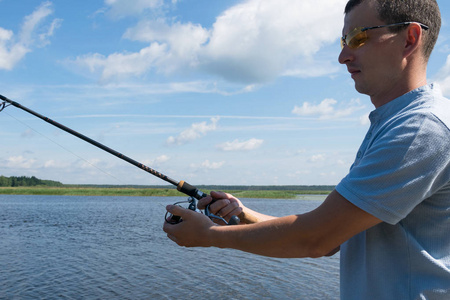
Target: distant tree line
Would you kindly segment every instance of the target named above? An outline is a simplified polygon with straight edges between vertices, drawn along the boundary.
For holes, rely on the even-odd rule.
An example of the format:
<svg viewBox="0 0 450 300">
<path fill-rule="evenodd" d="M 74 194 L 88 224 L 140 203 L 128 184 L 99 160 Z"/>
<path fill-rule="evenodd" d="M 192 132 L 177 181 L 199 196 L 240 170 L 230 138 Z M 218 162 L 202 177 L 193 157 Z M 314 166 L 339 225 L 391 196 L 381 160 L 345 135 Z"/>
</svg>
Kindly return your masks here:
<svg viewBox="0 0 450 300">
<path fill-rule="evenodd" d="M 27 176 L 11 177 L 0 176 L 0 187 L 10 187 L 31 186 L 68 187 L 86 187 L 109 188 L 144 188 L 142 189 L 151 188 L 158 188 L 175 189 L 176 187 L 169 185 L 154 185 L 150 186 L 146 185 L 98 185 L 92 184 L 86 185 L 62 184 L 61 182 L 48 180 L 43 180 L 39 179 L 34 176 L 28 177 Z M 226 185 L 197 185 L 197 188 L 204 191 L 211 190 L 232 190 L 241 191 L 264 190 L 277 190 L 300 191 L 330 191 L 334 189 L 335 185 L 292 185 L 278 186 L 274 185 L 262 186 L 227 185 Z"/>
<path fill-rule="evenodd" d="M 0 187 L 9 187 L 30 186 L 63 186 L 63 184 L 59 182 L 55 181 L 47 180 L 43 180 L 39 179 L 34 176 L 30 177 L 24 176 L 16 177 L 14 176 L 10 177 L 0 176 Z"/>
<path fill-rule="evenodd" d="M 199 190 L 206 191 L 212 190 L 219 191 L 223 190 L 250 191 L 259 191 L 263 190 L 278 191 L 331 191 L 335 188 L 335 185 L 265 185 L 247 185 L 249 186 L 241 185 L 195 185 Z M 65 184 L 64 187 L 83 187 L 106 188 L 123 188 L 146 189 L 152 188 L 169 189 L 176 189 L 176 187 L 172 185 L 119 185 L 97 184 Z"/>
</svg>

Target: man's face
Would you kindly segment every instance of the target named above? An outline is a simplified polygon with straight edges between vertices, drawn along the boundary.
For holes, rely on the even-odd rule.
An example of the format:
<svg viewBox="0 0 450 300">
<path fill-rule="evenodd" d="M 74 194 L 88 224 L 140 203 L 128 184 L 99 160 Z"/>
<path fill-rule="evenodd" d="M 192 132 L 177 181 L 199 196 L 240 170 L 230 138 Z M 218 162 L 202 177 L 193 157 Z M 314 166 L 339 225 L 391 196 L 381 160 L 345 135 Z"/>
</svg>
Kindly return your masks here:
<svg viewBox="0 0 450 300">
<path fill-rule="evenodd" d="M 387 99 L 392 92 L 397 88 L 402 76 L 402 41 L 398 34 L 389 32 L 387 28 L 380 28 L 367 31 L 368 39 L 363 45 L 356 49 L 352 49 L 345 45 L 339 56 L 339 62 L 346 65 L 349 72 L 355 83 L 355 87 L 358 92 L 369 95 L 374 103 L 377 107 L 383 104 L 383 100 L 388 101 L 393 99 Z M 384 25 L 385 23 L 378 19 L 377 13 L 375 8 L 371 1 L 366 0 L 356 7 L 345 16 L 344 22 L 343 35 L 347 34 L 357 27 L 366 27 Z"/>
</svg>

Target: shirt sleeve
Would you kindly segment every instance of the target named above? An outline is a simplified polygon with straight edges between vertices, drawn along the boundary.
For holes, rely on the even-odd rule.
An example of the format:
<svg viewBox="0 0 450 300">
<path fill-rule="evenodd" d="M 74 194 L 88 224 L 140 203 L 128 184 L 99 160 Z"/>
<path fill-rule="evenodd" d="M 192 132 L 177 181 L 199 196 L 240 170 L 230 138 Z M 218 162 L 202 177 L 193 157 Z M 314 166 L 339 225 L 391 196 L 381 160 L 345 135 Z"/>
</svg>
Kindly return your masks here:
<svg viewBox="0 0 450 300">
<path fill-rule="evenodd" d="M 395 224 L 404 218 L 419 204 L 446 184 L 450 177 L 450 137 L 449 130 L 438 118 L 431 114 L 416 114 L 408 116 L 402 116 L 388 122 L 376 133 L 361 159 L 353 165 L 348 175 L 337 185 L 336 190 L 350 202 L 381 220 L 390 224 Z"/>
</svg>

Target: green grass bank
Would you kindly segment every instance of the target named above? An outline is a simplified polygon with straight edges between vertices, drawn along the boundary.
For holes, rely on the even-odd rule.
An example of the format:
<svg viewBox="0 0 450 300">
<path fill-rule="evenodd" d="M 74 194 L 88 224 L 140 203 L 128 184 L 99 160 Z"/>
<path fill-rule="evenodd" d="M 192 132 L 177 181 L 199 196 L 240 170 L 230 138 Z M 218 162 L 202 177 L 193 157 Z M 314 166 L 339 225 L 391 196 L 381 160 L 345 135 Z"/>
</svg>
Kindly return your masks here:
<svg viewBox="0 0 450 300">
<path fill-rule="evenodd" d="M 84 196 L 142 196 L 146 197 L 155 196 L 161 197 L 170 196 L 186 196 L 173 188 L 149 187 L 142 188 L 130 187 L 107 187 L 85 186 L 66 186 L 60 187 L 38 186 L 30 187 L 0 187 L 0 194 L 17 195 L 61 195 Z M 314 190 L 290 188 L 292 189 L 277 189 L 263 188 L 259 189 L 254 187 L 250 189 L 240 188 L 229 189 L 224 187 L 220 188 L 198 188 L 207 194 L 212 190 L 221 190 L 230 193 L 239 198 L 258 198 L 281 199 L 294 199 L 299 195 L 309 194 L 312 195 L 327 195 L 332 189 L 316 189 Z"/>
</svg>

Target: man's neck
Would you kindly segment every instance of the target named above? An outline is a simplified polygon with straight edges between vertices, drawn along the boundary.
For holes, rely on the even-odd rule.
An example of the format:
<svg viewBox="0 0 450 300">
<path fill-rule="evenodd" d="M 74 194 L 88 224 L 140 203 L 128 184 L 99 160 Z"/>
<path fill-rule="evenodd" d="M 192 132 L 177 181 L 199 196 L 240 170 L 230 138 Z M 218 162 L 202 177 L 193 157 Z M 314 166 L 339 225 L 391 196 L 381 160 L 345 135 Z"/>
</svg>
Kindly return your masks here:
<svg viewBox="0 0 450 300">
<path fill-rule="evenodd" d="M 406 78 L 397 83 L 398 84 L 393 85 L 391 89 L 379 94 L 370 95 L 371 101 L 376 108 L 377 108 L 409 92 L 427 84 L 426 73 L 426 67 L 425 69 L 414 71 L 416 72 L 405 72 L 405 74 L 413 74 L 410 76 L 404 76 Z"/>
</svg>

